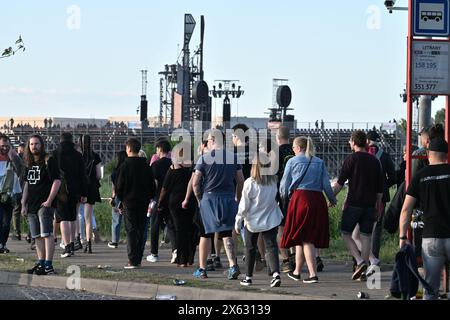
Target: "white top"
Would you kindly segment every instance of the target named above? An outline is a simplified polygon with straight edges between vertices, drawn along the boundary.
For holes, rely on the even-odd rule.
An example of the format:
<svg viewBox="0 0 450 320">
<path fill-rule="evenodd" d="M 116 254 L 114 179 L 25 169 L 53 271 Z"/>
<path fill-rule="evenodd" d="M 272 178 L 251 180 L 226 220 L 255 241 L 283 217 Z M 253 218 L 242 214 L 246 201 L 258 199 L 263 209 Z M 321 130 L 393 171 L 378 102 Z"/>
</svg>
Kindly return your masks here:
<svg viewBox="0 0 450 320">
<path fill-rule="evenodd" d="M 244 183 L 241 200 L 240 200 L 238 212 L 236 216 L 235 228 L 240 230 L 243 221 L 248 230 L 253 233 L 257 233 L 267 231 L 279 226 L 282 220 L 283 216 L 276 200 L 277 190 L 277 183 L 275 182 L 269 185 L 263 185 L 259 184 L 252 178 L 248 178 Z"/>
</svg>

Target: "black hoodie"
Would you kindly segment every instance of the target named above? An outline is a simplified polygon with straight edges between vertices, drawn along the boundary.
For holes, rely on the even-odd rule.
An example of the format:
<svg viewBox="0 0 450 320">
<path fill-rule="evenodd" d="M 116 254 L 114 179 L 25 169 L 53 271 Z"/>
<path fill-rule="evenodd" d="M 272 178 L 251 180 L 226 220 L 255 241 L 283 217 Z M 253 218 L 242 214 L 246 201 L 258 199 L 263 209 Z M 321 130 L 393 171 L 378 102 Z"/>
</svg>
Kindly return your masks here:
<svg viewBox="0 0 450 320">
<path fill-rule="evenodd" d="M 155 195 L 156 190 L 155 183 L 151 168 L 147 163 L 145 158 L 137 157 L 130 157 L 125 159 L 124 163 L 121 165 L 118 178 L 117 177 L 116 191 L 118 198 L 122 200 L 126 208 L 139 208 L 148 207 L 150 201 Z"/>
</svg>

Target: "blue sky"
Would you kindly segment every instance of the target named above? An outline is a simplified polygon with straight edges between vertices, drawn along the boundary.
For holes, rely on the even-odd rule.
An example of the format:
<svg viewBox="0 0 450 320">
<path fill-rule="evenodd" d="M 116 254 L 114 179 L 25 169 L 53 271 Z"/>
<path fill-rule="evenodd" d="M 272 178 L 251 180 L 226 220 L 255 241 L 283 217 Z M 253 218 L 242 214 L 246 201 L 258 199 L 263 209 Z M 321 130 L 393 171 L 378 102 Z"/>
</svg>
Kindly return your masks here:
<svg viewBox="0 0 450 320">
<path fill-rule="evenodd" d="M 382 0 L 319 1 L 291 0 L 276 1 L 254 0 L 236 1 L 168 0 L 88 1 L 81 0 L 63 1 L 42 0 L 38 1 L 8 1 L 2 4 L 0 12 L 0 50 L 12 45 L 20 33 L 26 45 L 26 51 L 10 58 L 0 60 L 0 116 L 53 116 L 99 118 L 116 115 L 135 115 L 141 89 L 141 69 L 148 69 L 149 116 L 159 112 L 159 71 L 163 70 L 165 64 L 175 64 L 178 54 L 177 45 L 182 45 L 184 14 L 191 13 L 198 23 L 191 43 L 191 52 L 199 43 L 200 15 L 204 15 L 206 21 L 205 44 L 205 79 L 211 88 L 215 79 L 239 79 L 246 94 L 237 102 L 232 100 L 232 116 L 239 110 L 239 116 L 263 116 L 272 103 L 272 78 L 287 78 L 293 94 L 293 113 L 298 121 L 312 121 L 323 119 L 327 122 L 381 122 L 406 117 L 406 108 L 399 96 L 405 85 L 407 12 L 386 13 Z M 80 9 L 79 28 L 73 28 L 74 14 L 67 11 L 72 4 Z M 213 101 L 213 110 L 221 111 L 221 101 Z M 437 100 L 432 114 L 443 105 L 443 100 Z M 407 0 L 398 0 L 398 5 L 406 5 Z"/>
</svg>

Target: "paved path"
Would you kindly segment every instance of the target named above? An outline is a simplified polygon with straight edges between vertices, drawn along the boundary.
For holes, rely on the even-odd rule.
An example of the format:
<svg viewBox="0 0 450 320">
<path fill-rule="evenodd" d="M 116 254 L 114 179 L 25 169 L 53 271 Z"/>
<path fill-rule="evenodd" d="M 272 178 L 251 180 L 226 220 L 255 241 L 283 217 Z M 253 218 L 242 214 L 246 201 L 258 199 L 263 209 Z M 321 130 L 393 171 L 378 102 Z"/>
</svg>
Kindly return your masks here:
<svg viewBox="0 0 450 320">
<path fill-rule="evenodd" d="M 351 281 L 351 265 L 343 263 L 325 260 L 325 267 L 324 272 L 319 273 L 320 282 L 316 284 L 306 284 L 294 281 L 283 274 L 281 288 L 269 288 L 269 278 L 265 269 L 254 274 L 252 289 L 266 294 L 288 294 L 299 299 L 357 299 L 357 293 L 361 291 L 368 293 L 371 299 L 384 299 L 389 292 L 389 287 L 392 270 L 392 266 L 384 266 L 380 275 L 380 289 L 368 289 L 367 282 Z M 77 251 L 74 257 L 62 259 L 59 256 L 62 251 L 58 246 L 55 253 L 55 260 L 63 260 L 67 264 L 94 267 L 102 266 L 105 272 L 124 272 L 123 267 L 127 261 L 126 254 L 126 245 L 120 245 L 118 249 L 112 249 L 107 247 L 106 243 L 98 243 L 93 246 L 94 254 L 87 254 Z M 195 268 L 179 268 L 169 262 L 171 254 L 170 249 L 161 249 L 159 253 L 160 262 L 152 263 L 143 260 L 141 271 L 169 276 L 177 279 L 192 280 L 192 273 Z M 205 287 L 209 287 L 213 284 L 223 286 L 224 290 L 242 290 L 239 281 L 233 281 L 227 280 L 224 274 L 225 269 L 207 273 L 209 278 L 201 281 Z M 29 244 L 25 241 L 10 240 L 7 245 L 12 254 L 28 259 L 35 259 L 35 252 L 29 249 Z M 244 270 L 245 264 L 239 256 L 239 264 L 242 272 Z M 57 270 L 60 276 L 64 276 L 65 270 Z M 306 277 L 306 267 L 302 275 Z M 135 272 L 131 270 L 125 272 Z"/>
</svg>

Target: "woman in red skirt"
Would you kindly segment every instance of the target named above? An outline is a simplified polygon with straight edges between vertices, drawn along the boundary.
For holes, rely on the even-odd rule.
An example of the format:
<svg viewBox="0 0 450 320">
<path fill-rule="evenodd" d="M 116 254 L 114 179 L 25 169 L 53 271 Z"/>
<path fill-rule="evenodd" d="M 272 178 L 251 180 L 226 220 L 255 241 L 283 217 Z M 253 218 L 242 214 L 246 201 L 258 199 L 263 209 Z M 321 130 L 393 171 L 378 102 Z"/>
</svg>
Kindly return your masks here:
<svg viewBox="0 0 450 320">
<path fill-rule="evenodd" d="M 281 244 L 282 248 L 296 247 L 296 267 L 294 271 L 287 273 L 289 277 L 298 282 L 301 278 L 301 269 L 306 260 L 309 272 L 309 278 L 303 280 L 304 283 L 317 283 L 318 279 L 316 271 L 316 248 L 327 248 L 329 244 L 328 206 L 323 193 L 327 195 L 331 207 L 337 203 L 332 190 L 328 173 L 322 160 L 314 156 L 314 147 L 311 138 L 299 137 L 294 140 L 293 149 L 296 156 L 288 161 L 280 185 L 280 193 L 284 200 L 289 202 L 285 226 Z"/>
</svg>

